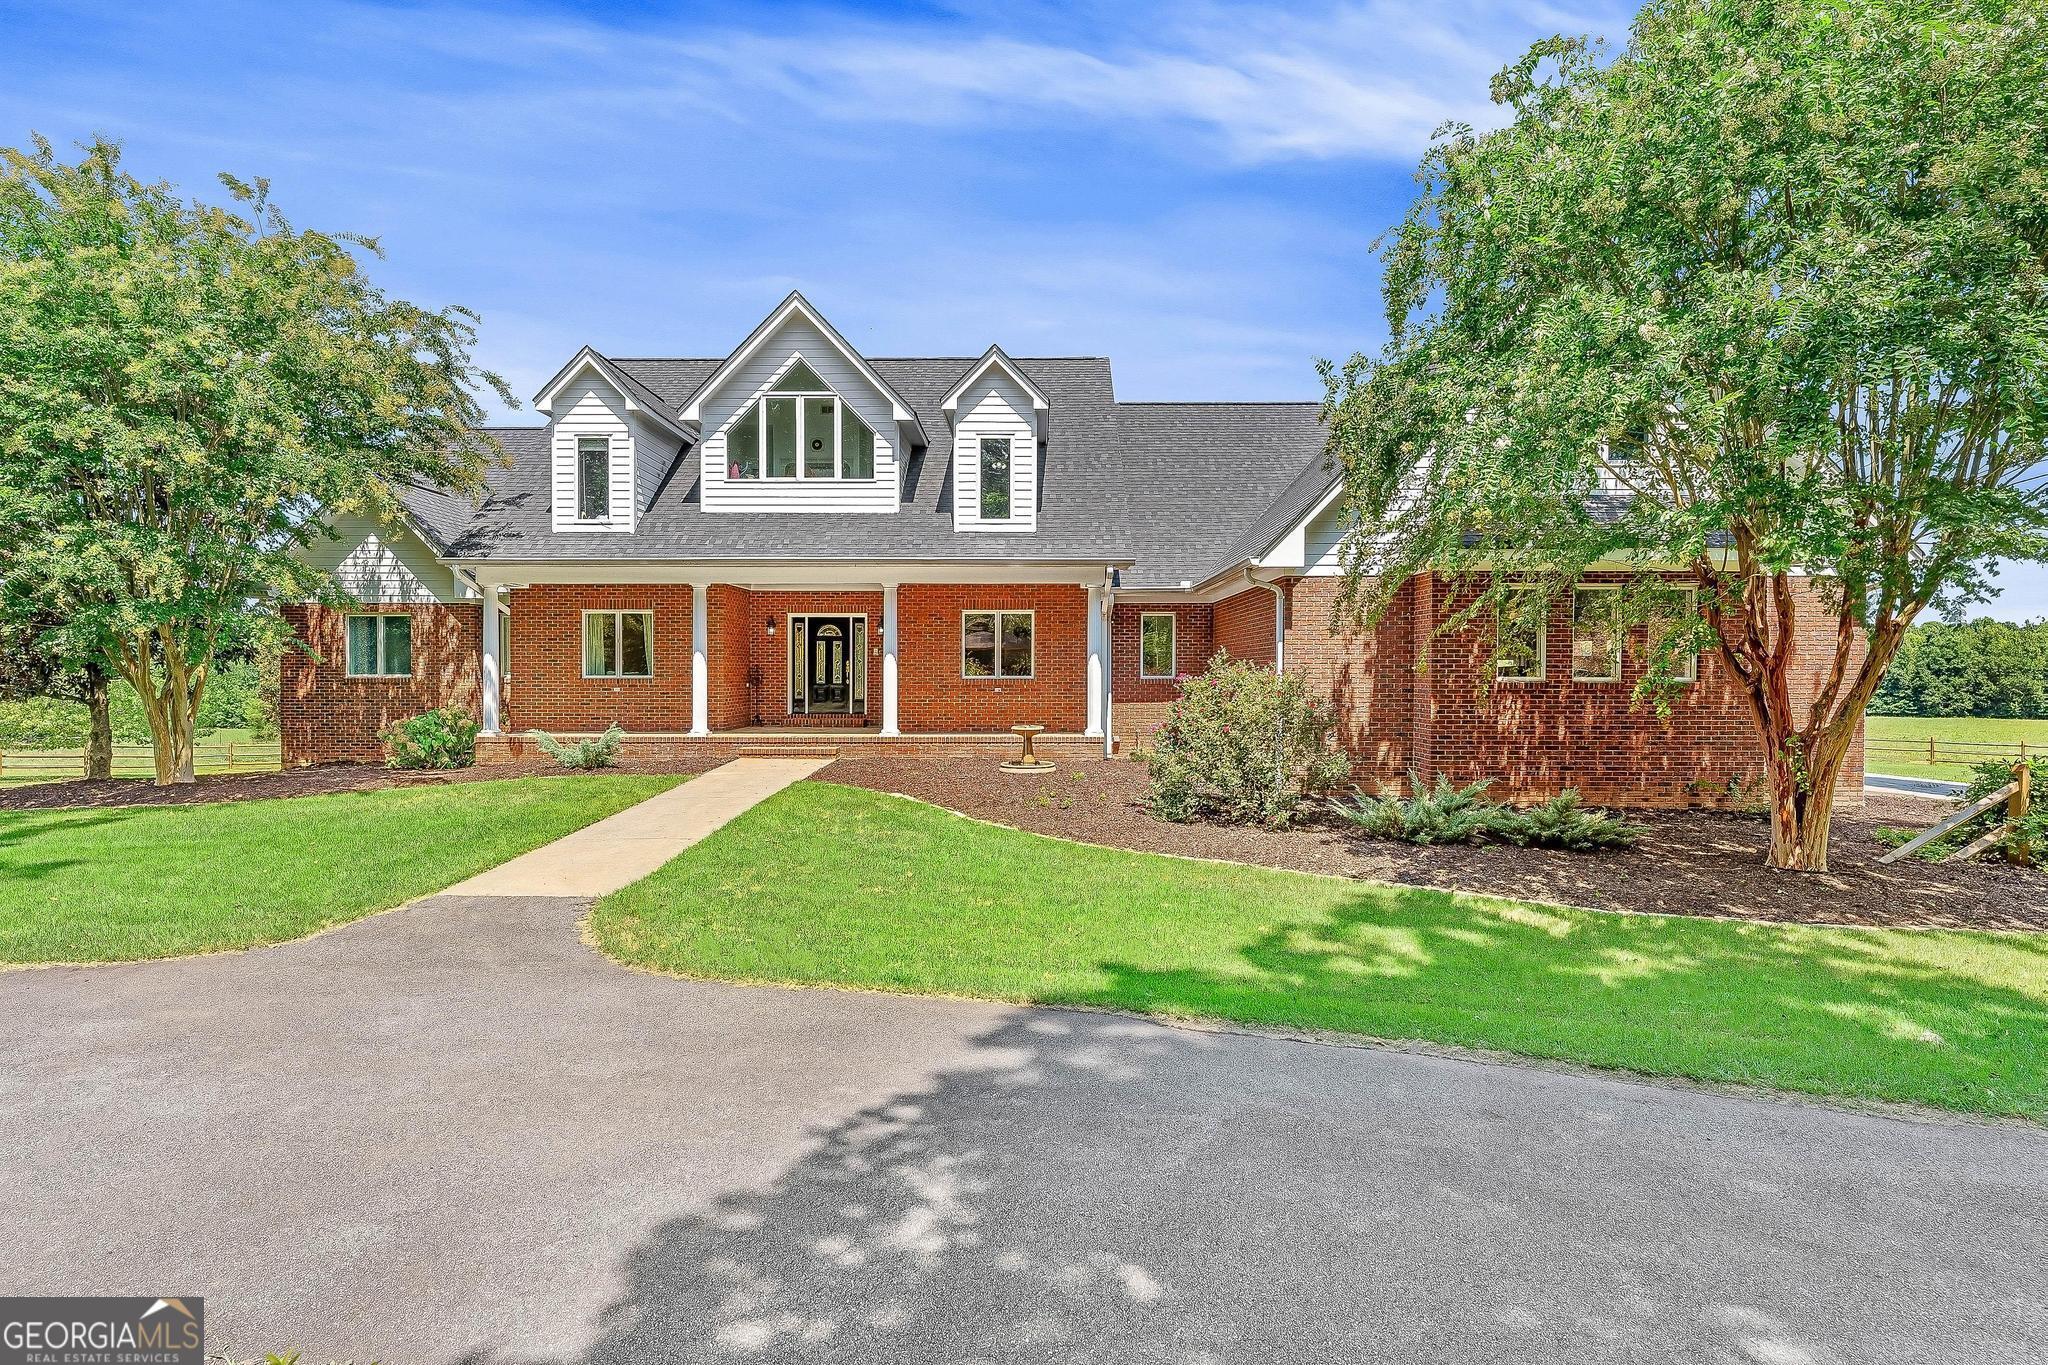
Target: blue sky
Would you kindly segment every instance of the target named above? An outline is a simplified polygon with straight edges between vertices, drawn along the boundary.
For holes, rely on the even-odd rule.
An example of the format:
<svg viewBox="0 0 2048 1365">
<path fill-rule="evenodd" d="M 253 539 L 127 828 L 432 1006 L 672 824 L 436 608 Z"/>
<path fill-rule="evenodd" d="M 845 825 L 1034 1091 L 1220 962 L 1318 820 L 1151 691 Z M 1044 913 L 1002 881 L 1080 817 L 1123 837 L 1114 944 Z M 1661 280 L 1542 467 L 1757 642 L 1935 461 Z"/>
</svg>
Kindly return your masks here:
<svg viewBox="0 0 2048 1365">
<path fill-rule="evenodd" d="M 81 4 L 0 0 L 0 143 L 38 131 L 63 144 L 102 131 L 125 142 L 134 171 L 210 195 L 218 170 L 270 177 L 278 201 L 299 224 L 375 234 L 389 253 L 377 272 L 391 290 L 426 304 L 463 303 L 484 315 L 480 357 L 529 395 L 583 342 L 615 355 L 724 353 L 789 289 L 800 287 L 861 349 L 876 355 L 977 353 L 996 340 L 1016 354 L 1109 354 L 1123 398 L 1319 398 L 1313 360 L 1376 347 L 1384 337 L 1371 242 L 1401 215 L 1428 132 L 1447 117 L 1488 123 L 1487 78 L 1539 36 L 1558 31 L 1623 36 L 1630 7 L 1599 3 L 1369 3 L 1252 7 L 1192 3 L 840 5 Z M 2048 569 L 2015 567 L 1996 615 L 2048 615 Z"/>
</svg>

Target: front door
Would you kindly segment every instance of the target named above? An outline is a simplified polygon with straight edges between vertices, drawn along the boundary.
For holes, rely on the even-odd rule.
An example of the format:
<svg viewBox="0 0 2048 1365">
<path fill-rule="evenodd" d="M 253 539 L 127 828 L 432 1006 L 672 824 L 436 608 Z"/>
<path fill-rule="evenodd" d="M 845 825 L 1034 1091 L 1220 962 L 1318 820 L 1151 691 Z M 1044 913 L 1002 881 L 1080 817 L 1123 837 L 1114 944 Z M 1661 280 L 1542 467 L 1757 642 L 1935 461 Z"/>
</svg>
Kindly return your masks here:
<svg viewBox="0 0 2048 1365">
<path fill-rule="evenodd" d="M 791 621 L 793 709 L 804 714 L 863 714 L 865 709 L 865 618 L 858 616 L 803 616 Z"/>
</svg>

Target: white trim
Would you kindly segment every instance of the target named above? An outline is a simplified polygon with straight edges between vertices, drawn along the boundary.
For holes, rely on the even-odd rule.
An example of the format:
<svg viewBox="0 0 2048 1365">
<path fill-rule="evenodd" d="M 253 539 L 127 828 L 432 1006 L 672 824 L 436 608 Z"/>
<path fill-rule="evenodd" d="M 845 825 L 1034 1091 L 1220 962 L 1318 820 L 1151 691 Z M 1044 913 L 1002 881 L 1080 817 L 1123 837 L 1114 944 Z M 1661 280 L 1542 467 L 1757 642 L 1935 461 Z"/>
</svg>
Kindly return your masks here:
<svg viewBox="0 0 2048 1365">
<path fill-rule="evenodd" d="M 1106 588 L 1101 584 L 1092 584 L 1086 590 L 1086 609 L 1088 613 L 1086 685 L 1087 689 L 1084 735 L 1101 736 L 1106 728 L 1106 696 L 1105 685 L 1110 667 L 1110 623 L 1104 607 Z"/>
<path fill-rule="evenodd" d="M 709 707 L 708 684 L 708 585 L 698 584 L 692 587 L 691 676 L 691 735 L 709 736 L 708 713 Z M 650 666 L 652 666 L 652 642 L 650 629 Z"/>
<path fill-rule="evenodd" d="M 480 735 L 495 736 L 501 732 L 501 682 L 499 660 L 501 645 L 500 607 L 502 591 L 496 584 L 482 591 L 482 631 L 480 654 L 481 695 L 480 700 L 481 722 Z"/>
<path fill-rule="evenodd" d="M 883 696 L 880 734 L 886 737 L 899 736 L 898 669 L 899 638 L 898 585 L 891 583 L 883 586 Z"/>
<path fill-rule="evenodd" d="M 998 368 L 1030 398 L 1034 416 L 1034 423 L 1039 439 L 1044 440 L 1051 404 L 1044 392 L 1026 376 L 998 345 L 992 345 L 941 400 L 940 410 L 949 417 L 954 416 L 966 391 L 992 367 Z"/>
<path fill-rule="evenodd" d="M 394 611 L 346 613 L 344 621 L 344 676 L 356 679 L 408 679 L 414 676 L 411 631 L 411 611 Z M 374 671 L 363 672 L 355 670 L 350 623 L 356 619 L 369 619 L 381 621 L 405 620 L 408 637 L 408 669 L 402 673 L 385 671 L 380 668 L 386 652 L 385 638 L 386 628 L 381 624 L 375 633 L 375 661 L 380 667 Z"/>
<path fill-rule="evenodd" d="M 699 387 L 682 410 L 684 420 L 701 422 L 705 403 L 789 317 L 799 314 L 841 351 L 842 355 L 892 404 L 892 420 L 914 426 L 922 444 L 929 446 L 921 422 L 914 410 L 853 346 L 797 291 L 792 292 Z"/>
<path fill-rule="evenodd" d="M 1612 673 L 1608 675 L 1582 675 L 1578 669 L 1578 644 L 1580 635 L 1577 618 L 1577 595 L 1582 592 L 1616 592 L 1620 590 L 1620 584 L 1574 583 L 1571 590 L 1572 595 L 1569 619 L 1572 645 L 1571 656 L 1571 681 L 1587 683 L 1620 683 L 1623 677 L 1624 639 L 1617 637 L 1612 640 Z"/>
<path fill-rule="evenodd" d="M 1036 648 L 1035 609 L 985 608 L 961 609 L 959 655 L 960 677 L 963 681 L 990 682 L 1008 680 L 1032 680 L 1036 678 Z M 966 671 L 965 648 L 965 620 L 969 615 L 990 614 L 995 616 L 994 672 L 986 675 L 971 674 Z M 1002 670 L 1002 658 L 1003 616 L 1024 615 L 1032 617 L 1031 636 L 1031 671 L 1025 674 L 1007 673 Z"/>
<path fill-rule="evenodd" d="M 1083 561 L 969 560 L 947 559 L 915 560 L 657 560 L 576 558 L 555 560 L 445 560 L 482 583 L 495 582 L 510 586 L 549 584 L 637 585 L 693 583 L 726 584 L 754 589 L 878 590 L 887 584 L 1005 585 L 1066 584 L 1083 586 L 1100 581 L 1106 561 L 1099 558 Z M 1112 561 L 1113 568 L 1131 561 Z"/>
<path fill-rule="evenodd" d="M 1538 631 L 1536 670 L 1534 674 L 1509 676 L 1492 672 L 1493 683 L 1512 684 L 1541 683 L 1547 681 L 1547 644 L 1550 621 L 1550 609 L 1547 603 Z M 1498 612 L 1496 612 L 1496 652 L 1488 661 L 1488 668 L 1497 670 L 1499 660 L 1498 637 Z"/>
<path fill-rule="evenodd" d="M 657 653 L 655 638 L 655 612 L 650 608 L 611 608 L 607 609 L 585 609 L 581 612 L 582 628 L 579 634 L 579 669 L 587 668 L 587 642 L 588 618 L 601 615 L 620 617 L 630 614 L 647 616 L 648 620 L 646 635 L 648 656 L 648 672 L 643 674 L 630 674 L 622 672 L 595 674 L 584 671 L 581 676 L 587 680 L 645 680 L 655 677 L 655 661 Z M 623 628 L 622 623 L 615 630 L 616 661 L 623 667 Z"/>
<path fill-rule="evenodd" d="M 1147 680 L 1169 680 L 1178 676 L 1177 649 L 1178 613 L 1167 609 L 1166 611 L 1141 611 L 1138 644 L 1138 677 Z M 1162 618 L 1169 621 L 1170 662 L 1168 670 L 1163 674 L 1147 672 L 1145 668 L 1145 624 L 1148 620 Z"/>
<path fill-rule="evenodd" d="M 586 344 L 532 399 L 535 410 L 553 417 L 552 409 L 563 388 L 586 370 L 595 370 L 619 395 L 628 412 L 646 417 L 680 439 L 694 440 L 692 433 L 666 413 L 637 401 L 630 383 L 608 360 Z"/>
</svg>

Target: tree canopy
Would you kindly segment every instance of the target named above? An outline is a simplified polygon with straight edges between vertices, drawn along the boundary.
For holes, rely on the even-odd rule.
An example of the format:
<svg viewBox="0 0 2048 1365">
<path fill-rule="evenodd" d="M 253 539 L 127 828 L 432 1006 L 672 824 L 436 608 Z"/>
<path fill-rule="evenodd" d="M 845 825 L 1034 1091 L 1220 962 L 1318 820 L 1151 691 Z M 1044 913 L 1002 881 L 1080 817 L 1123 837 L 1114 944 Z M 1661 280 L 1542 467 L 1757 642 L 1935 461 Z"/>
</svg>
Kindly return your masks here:
<svg viewBox="0 0 2048 1365">
<path fill-rule="evenodd" d="M 40 138 L 27 151 L 0 148 L 0 612 L 56 611 L 62 623 L 41 638 L 61 659 L 100 660 L 141 694 L 156 734 L 159 781 L 188 776 L 192 722 L 217 648 L 281 648 L 280 601 L 341 599 L 339 588 L 298 554 L 339 514 L 398 517 L 400 491 L 414 483 L 473 490 L 498 447 L 481 427 L 480 390 L 512 401 L 498 377 L 472 364 L 475 317 L 461 308 L 433 310 L 387 296 L 366 274 L 360 257 L 380 254 L 374 238 L 296 229 L 271 204 L 267 182 L 222 176 L 226 205 L 190 202 L 126 172 L 117 145 L 94 141 L 69 165 Z"/>
<path fill-rule="evenodd" d="M 1392 339 L 1382 355 L 1325 368 L 1334 450 L 1345 475 L 1355 604 L 1375 613 L 1410 573 L 1429 568 L 1471 578 L 1480 611 L 1559 591 L 1595 564 L 1635 567 L 1639 589 L 1616 600 L 1648 625 L 1646 696 L 1660 694 L 1693 649 L 1714 648 L 1749 704 L 1774 784 L 1775 862 L 1824 867 L 1830 792 L 1863 711 L 1908 625 L 1927 607 L 1986 596 L 1990 561 L 2048 557 L 2048 496 L 2042 464 L 2048 409 L 2048 30 L 2039 4 L 1985 0 L 1652 0 L 1616 57 L 1577 38 L 1543 41 L 1493 82 L 1511 121 L 1494 133 L 1445 128 L 1421 163 L 1419 197 L 1385 244 L 1384 293 Z M 1814 612 L 1832 649 L 1814 696 L 1795 695 L 1787 679 L 1801 611 Z M 1678 567 L 1699 591 L 1697 611 L 1673 612 L 1659 571 Z"/>
</svg>

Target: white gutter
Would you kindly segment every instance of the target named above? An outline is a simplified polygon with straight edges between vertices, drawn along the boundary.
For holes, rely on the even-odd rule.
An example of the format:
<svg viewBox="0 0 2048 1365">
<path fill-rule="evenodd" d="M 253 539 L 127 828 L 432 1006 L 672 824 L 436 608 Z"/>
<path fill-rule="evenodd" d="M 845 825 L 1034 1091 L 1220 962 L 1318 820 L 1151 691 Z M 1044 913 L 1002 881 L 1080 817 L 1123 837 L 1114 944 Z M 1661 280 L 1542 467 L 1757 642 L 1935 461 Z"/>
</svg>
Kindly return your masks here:
<svg viewBox="0 0 2048 1365">
<path fill-rule="evenodd" d="M 1276 582 L 1259 578 L 1251 567 L 1246 567 L 1243 572 L 1247 584 L 1266 588 L 1273 594 L 1275 610 L 1274 637 L 1275 661 L 1274 666 L 1276 674 L 1284 671 L 1286 616 L 1287 601 L 1284 591 Z"/>
</svg>

